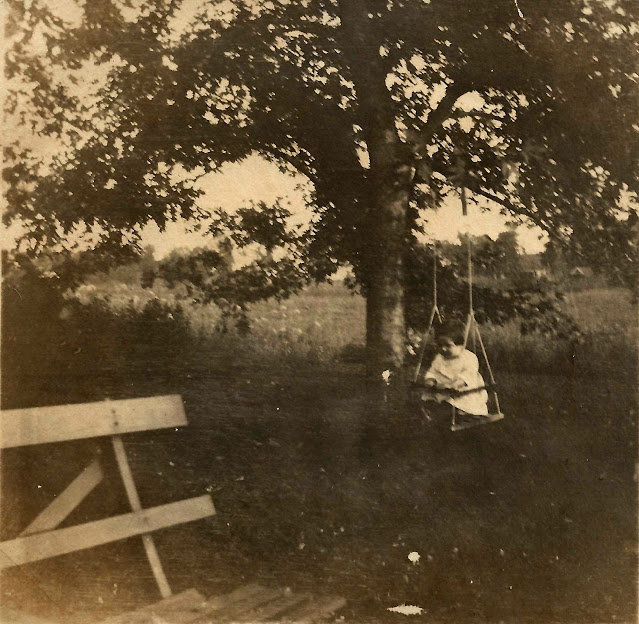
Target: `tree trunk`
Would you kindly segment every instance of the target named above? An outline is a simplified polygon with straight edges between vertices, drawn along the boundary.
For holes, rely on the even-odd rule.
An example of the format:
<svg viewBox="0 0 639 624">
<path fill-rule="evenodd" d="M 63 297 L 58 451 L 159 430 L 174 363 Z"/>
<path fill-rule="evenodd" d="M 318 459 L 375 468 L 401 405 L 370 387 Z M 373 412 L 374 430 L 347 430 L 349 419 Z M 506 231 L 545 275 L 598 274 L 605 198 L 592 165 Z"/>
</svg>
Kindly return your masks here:
<svg viewBox="0 0 639 624">
<path fill-rule="evenodd" d="M 357 109 L 369 156 L 368 197 L 363 197 L 362 206 L 367 206 L 363 234 L 365 240 L 361 249 L 364 267 L 364 284 L 367 300 L 366 340 L 367 352 L 367 376 L 371 389 L 381 388 L 384 398 L 395 385 L 395 379 L 400 380 L 405 348 L 404 271 L 404 254 L 409 235 L 408 209 L 413 173 L 413 153 L 401 140 L 397 129 L 394 105 L 385 81 L 392 67 L 379 51 L 385 37 L 372 18 L 373 6 L 366 0 L 339 0 L 338 5 L 343 37 L 341 41 L 357 95 Z"/>
<path fill-rule="evenodd" d="M 366 315 L 367 376 L 373 387 L 394 385 L 401 373 L 405 352 L 405 312 L 404 303 L 405 275 L 404 256 L 409 227 L 407 215 L 410 190 L 410 167 L 400 166 L 385 175 L 380 175 L 381 182 L 375 185 L 374 205 L 369 214 L 368 233 L 365 252 L 367 260 Z"/>
</svg>

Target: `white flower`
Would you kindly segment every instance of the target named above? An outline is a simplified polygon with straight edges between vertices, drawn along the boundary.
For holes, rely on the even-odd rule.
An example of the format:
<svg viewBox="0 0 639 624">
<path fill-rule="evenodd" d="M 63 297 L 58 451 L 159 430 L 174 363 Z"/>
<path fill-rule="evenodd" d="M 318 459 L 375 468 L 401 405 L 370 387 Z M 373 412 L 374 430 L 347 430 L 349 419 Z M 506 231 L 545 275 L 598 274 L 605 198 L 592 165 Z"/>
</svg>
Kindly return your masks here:
<svg viewBox="0 0 639 624">
<path fill-rule="evenodd" d="M 405 615 L 419 615 L 425 610 L 419 606 L 402 604 L 398 606 L 389 608 L 387 610 L 392 612 L 399 613 Z"/>
<path fill-rule="evenodd" d="M 410 561 L 415 565 L 419 562 L 420 558 L 421 558 L 419 553 L 414 551 L 408 554 L 408 556 L 409 561 Z"/>
<path fill-rule="evenodd" d="M 388 384 L 391 376 L 391 371 L 387 369 L 388 370 L 383 371 L 382 374 L 382 378 L 386 384 Z"/>
</svg>

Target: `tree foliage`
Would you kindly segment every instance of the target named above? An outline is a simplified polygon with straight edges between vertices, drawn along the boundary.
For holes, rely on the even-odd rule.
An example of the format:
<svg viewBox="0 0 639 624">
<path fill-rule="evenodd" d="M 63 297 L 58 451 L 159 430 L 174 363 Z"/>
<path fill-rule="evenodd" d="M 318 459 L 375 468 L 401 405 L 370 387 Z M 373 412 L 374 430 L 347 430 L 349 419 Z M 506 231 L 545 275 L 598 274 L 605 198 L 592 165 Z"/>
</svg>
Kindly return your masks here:
<svg viewBox="0 0 639 624">
<path fill-rule="evenodd" d="M 155 265 L 146 277 L 144 286 L 151 287 L 155 278 L 162 278 L 171 288 L 179 284 L 186 288 L 187 295 L 196 303 L 215 303 L 222 312 L 223 329 L 231 320 L 241 329 L 249 329 L 247 313 L 249 306 L 258 301 L 271 298 L 284 298 L 300 290 L 310 280 L 309 269 L 314 263 L 308 256 L 307 239 L 304 228 L 292 226 L 289 222 L 293 214 L 278 199 L 271 207 L 262 202 L 241 208 L 233 216 L 220 209 L 208 228 L 217 235 L 217 244 L 213 247 L 174 251 Z M 244 258 L 234 258 L 234 251 L 238 251 Z"/>
<path fill-rule="evenodd" d="M 597 273 L 606 277 L 612 284 L 630 288 L 636 301 L 639 290 L 639 216 L 632 210 L 625 221 L 611 220 L 608 224 L 610 239 L 607 245 L 597 245 L 595 240 L 586 236 L 578 237 L 574 246 L 563 246 L 552 240 L 548 241 L 542 256 L 544 262 L 549 268 L 557 273 L 566 275 L 572 269 L 579 267 L 588 266 L 595 269 Z"/>
<path fill-rule="evenodd" d="M 314 212 L 306 242 L 309 274 L 322 279 L 346 261 L 352 265 L 360 282 L 369 287 L 368 336 L 384 352 L 401 353 L 405 254 L 425 213 L 459 191 L 464 203 L 493 203 L 514 216 L 537 224 L 596 263 L 610 264 L 608 250 L 629 246 L 628 204 L 637 194 L 637 98 L 638 6 L 631 0 L 535 0 L 518 9 L 513 0 L 430 0 L 245 0 L 186 2 L 175 0 L 98 0 L 78 4 L 75 23 L 64 23 L 43 0 L 9 1 L 7 72 L 11 88 L 8 110 L 22 123 L 57 142 L 58 149 L 45 156 L 20 140 L 8 146 L 5 179 L 9 182 L 7 220 L 21 219 L 31 250 L 54 245 L 79 226 L 99 239 L 134 244 L 141 225 L 153 220 L 161 226 L 176 215 L 199 218 L 210 214 L 199 202 L 194 178 L 255 153 L 307 177 L 314 189 L 310 202 Z"/>
<path fill-rule="evenodd" d="M 340 3 L 328 0 L 278 1 L 201 2 L 190 14 L 177 1 L 149 0 L 134 9 L 126 1 L 104 0 L 79 5 L 77 24 L 66 24 L 38 0 L 31 3 L 9 2 L 10 49 L 7 58 L 8 78 L 33 86 L 30 94 L 11 91 L 9 109 L 42 133 L 61 137 L 66 149 L 53 158 L 48 171 L 28 166 L 17 146 L 9 148 L 10 207 L 6 219 L 19 215 L 31 225 L 30 236 L 52 243 L 79 221 L 115 232 L 153 219 L 161 223 L 173 212 L 197 214 L 197 191 L 169 174 L 174 166 L 211 169 L 256 151 L 306 174 L 315 186 L 316 245 L 352 262 L 362 242 L 356 231 L 366 207 L 362 186 L 372 170 L 360 162 L 371 139 L 366 110 L 371 94 L 354 86 L 366 81 L 373 68 L 384 75 L 393 126 L 399 127 L 408 163 L 418 156 L 417 173 L 427 178 L 428 188 L 416 184 L 414 191 L 421 204 L 437 201 L 454 186 L 466 185 L 476 198 L 488 197 L 554 231 L 580 223 L 603 225 L 617 207 L 624 187 L 636 190 L 636 4 L 623 1 L 531 2 L 520 19 L 511 0 L 487 3 L 471 0 L 462 3 L 401 1 Z M 367 37 L 354 51 L 346 38 L 346 25 L 352 17 Z M 88 103 L 78 94 L 90 85 L 92 68 L 104 73 Z M 35 55 L 35 38 L 44 39 L 47 55 Z M 178 27 L 180 17 L 191 20 L 185 28 Z"/>
<path fill-rule="evenodd" d="M 509 273 L 510 279 L 498 278 L 482 279 L 473 286 L 473 311 L 478 322 L 503 325 L 516 318 L 523 334 L 538 332 L 560 338 L 576 337 L 578 327 L 562 307 L 563 294 L 552 287 L 549 281 L 529 278 L 524 271 Z M 436 295 L 438 308 L 443 319 L 467 320 L 470 304 L 465 246 L 450 245 L 448 252 L 443 254 L 439 243 L 437 254 L 431 246 L 418 246 L 414 248 L 408 264 L 407 303 L 407 320 L 410 328 L 421 333 L 427 328 Z M 436 267 L 436 294 L 433 276 L 434 264 Z"/>
<path fill-rule="evenodd" d="M 523 271 L 516 232 L 508 230 L 499 234 L 494 241 L 489 235 L 475 236 L 465 234 L 461 235 L 459 243 L 442 242 L 438 243 L 438 253 L 449 262 L 459 266 L 465 266 L 468 261 L 468 246 L 470 242 L 472 265 L 478 275 L 496 278 L 515 277 L 521 275 Z"/>
</svg>

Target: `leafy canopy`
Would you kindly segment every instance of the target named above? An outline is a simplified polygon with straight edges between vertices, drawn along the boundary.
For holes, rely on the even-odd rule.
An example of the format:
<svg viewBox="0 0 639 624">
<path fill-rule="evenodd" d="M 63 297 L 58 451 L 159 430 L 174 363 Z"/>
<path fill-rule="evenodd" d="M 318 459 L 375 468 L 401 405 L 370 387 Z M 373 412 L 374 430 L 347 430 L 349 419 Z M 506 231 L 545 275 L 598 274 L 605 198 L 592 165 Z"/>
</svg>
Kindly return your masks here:
<svg viewBox="0 0 639 624">
<path fill-rule="evenodd" d="M 390 173 L 377 167 L 374 139 L 396 134 L 405 148 L 395 158 L 414 172 L 410 218 L 413 229 L 451 193 L 463 188 L 468 200 L 493 203 L 552 232 L 555 238 L 588 248 L 590 260 L 631 237 L 626 224 L 628 207 L 637 194 L 637 100 L 638 4 L 632 0 L 538 0 L 520 3 L 522 19 L 513 0 L 240 0 L 187 2 L 178 0 L 95 0 L 79 3 L 66 23 L 45 0 L 9 0 L 7 71 L 9 86 L 7 110 L 21 131 L 7 147 L 7 221 L 18 220 L 25 225 L 25 245 L 34 252 L 64 241 L 70 232 L 81 232 L 97 246 L 135 245 L 141 226 L 152 220 L 161 226 L 175 216 L 203 218 L 211 212 L 198 202 L 197 177 L 255 152 L 309 178 L 314 190 L 310 201 L 315 214 L 305 243 L 310 270 L 318 278 L 329 274 L 346 261 L 358 271 L 371 213 L 371 182 Z"/>
</svg>

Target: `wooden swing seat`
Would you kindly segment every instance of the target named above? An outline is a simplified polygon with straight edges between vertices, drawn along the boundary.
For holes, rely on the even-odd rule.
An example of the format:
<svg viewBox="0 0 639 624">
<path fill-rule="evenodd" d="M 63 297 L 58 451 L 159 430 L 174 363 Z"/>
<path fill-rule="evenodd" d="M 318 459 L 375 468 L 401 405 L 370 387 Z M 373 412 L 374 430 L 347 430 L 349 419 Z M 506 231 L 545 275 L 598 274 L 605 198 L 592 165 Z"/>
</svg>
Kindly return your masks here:
<svg viewBox="0 0 639 624">
<path fill-rule="evenodd" d="M 455 417 L 454 421 L 451 425 L 451 431 L 455 432 L 486 424 L 492 423 L 504 419 L 505 415 L 500 412 L 493 413 L 485 415 L 476 415 L 465 413 L 463 415 L 458 412 Z"/>
</svg>

